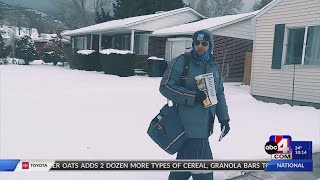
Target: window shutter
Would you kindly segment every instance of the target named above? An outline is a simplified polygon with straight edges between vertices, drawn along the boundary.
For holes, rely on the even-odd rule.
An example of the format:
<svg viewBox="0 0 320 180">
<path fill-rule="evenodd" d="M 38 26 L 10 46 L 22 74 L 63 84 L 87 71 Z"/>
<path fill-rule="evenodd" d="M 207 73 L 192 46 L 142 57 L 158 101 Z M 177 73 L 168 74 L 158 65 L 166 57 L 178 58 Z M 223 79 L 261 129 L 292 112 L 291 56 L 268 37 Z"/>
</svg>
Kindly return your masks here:
<svg viewBox="0 0 320 180">
<path fill-rule="evenodd" d="M 279 24 L 275 25 L 274 41 L 273 48 L 272 65 L 271 69 L 281 69 L 282 58 L 283 48 L 284 38 L 285 28 L 285 24 Z"/>
</svg>

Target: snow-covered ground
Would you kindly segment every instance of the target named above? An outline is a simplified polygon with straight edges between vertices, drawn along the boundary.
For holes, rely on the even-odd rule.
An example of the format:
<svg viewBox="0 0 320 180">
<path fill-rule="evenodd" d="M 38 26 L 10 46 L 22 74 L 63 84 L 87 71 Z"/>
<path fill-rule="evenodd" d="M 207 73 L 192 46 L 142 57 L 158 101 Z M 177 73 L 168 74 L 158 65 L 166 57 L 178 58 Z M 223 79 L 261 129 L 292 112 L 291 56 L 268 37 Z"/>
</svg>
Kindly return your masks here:
<svg viewBox="0 0 320 180">
<path fill-rule="evenodd" d="M 165 153 L 147 136 L 146 132 L 150 121 L 158 112 L 161 107 L 166 103 L 166 99 L 159 93 L 158 89 L 161 78 L 153 78 L 137 76 L 122 78 L 97 72 L 88 72 L 37 63 L 32 65 L 25 66 L 17 65 L 0 65 L 0 159 L 60 159 L 137 160 L 165 160 L 176 158 Z M 260 102 L 249 95 L 250 86 L 242 86 L 238 83 L 225 83 L 225 91 L 231 119 L 231 131 L 221 142 L 218 141 L 219 131 L 219 124 L 215 123 L 215 134 L 209 138 L 215 159 L 223 160 L 248 159 L 270 159 L 270 156 L 265 153 L 264 146 L 271 134 L 287 134 L 292 136 L 293 140 L 313 140 L 314 150 L 319 150 L 320 134 L 320 110 L 310 107 L 302 107 Z M 169 171 L 151 171 L 137 172 L 133 171 L 113 172 L 85 172 L 18 173 L 0 173 L 0 180 L 40 180 L 70 179 L 83 180 L 87 179 L 98 180 L 112 179 L 149 180 L 160 180 L 167 179 Z M 215 180 L 219 180 L 234 176 L 235 172 L 228 172 L 215 172 Z"/>
</svg>

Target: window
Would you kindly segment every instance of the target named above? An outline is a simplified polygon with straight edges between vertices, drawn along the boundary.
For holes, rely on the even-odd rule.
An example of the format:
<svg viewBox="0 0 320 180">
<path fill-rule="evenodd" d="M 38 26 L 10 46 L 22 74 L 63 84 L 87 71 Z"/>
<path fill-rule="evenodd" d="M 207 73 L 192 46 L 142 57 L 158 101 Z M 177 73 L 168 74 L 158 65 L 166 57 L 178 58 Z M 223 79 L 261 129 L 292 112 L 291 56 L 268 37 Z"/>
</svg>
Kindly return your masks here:
<svg viewBox="0 0 320 180">
<path fill-rule="evenodd" d="M 112 48 L 114 49 L 118 49 L 118 50 L 122 49 L 121 44 L 122 39 L 121 36 L 117 35 L 113 37 L 112 38 Z"/>
<path fill-rule="evenodd" d="M 83 40 L 84 42 L 83 37 L 77 37 L 76 40 L 76 48 L 82 50 L 80 49 L 84 49 L 83 46 Z"/>
<path fill-rule="evenodd" d="M 75 38 L 76 42 L 76 48 L 80 50 L 87 49 L 87 37 L 77 37 Z"/>
<path fill-rule="evenodd" d="M 114 50 L 116 42 L 114 41 L 116 40 L 115 37 L 112 37 L 111 40 L 111 48 L 113 48 Z"/>
<path fill-rule="evenodd" d="M 122 43 L 121 43 L 123 51 L 124 50 L 130 50 L 130 38 L 129 40 L 130 36 L 128 35 L 124 35 L 126 36 L 122 36 Z"/>
<path fill-rule="evenodd" d="M 288 29 L 287 49 L 286 56 L 286 63 L 284 64 L 301 64 L 303 47 L 304 41 L 305 28 L 298 28 L 296 29 Z"/>
<path fill-rule="evenodd" d="M 320 26 L 310 26 L 308 29 L 308 33 L 306 47 L 305 55 L 304 64 L 309 65 L 320 65 Z"/>
<path fill-rule="evenodd" d="M 285 65 L 295 64 L 308 65 L 320 65 L 320 26 L 306 26 L 308 27 L 291 28 L 287 28 L 287 38 L 285 58 Z"/>
<path fill-rule="evenodd" d="M 135 53 L 139 55 L 147 55 L 148 53 L 148 34 L 137 34 L 139 35 L 135 35 L 135 42 L 134 47 L 135 45 L 134 49 Z"/>
</svg>

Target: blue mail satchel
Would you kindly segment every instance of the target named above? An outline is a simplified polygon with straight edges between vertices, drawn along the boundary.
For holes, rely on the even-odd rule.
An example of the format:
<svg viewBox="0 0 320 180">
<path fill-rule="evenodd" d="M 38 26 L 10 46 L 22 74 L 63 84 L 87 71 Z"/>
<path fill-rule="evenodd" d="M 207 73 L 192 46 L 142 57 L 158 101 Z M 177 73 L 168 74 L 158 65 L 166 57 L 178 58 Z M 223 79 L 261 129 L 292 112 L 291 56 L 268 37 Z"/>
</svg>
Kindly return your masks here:
<svg viewBox="0 0 320 180">
<path fill-rule="evenodd" d="M 176 106 L 169 106 L 167 103 L 160 111 L 160 113 L 152 120 L 150 124 L 147 132 L 153 141 L 157 144 L 164 150 L 171 155 L 176 153 L 183 145 L 187 139 L 183 126 L 180 120 Z"/>
<path fill-rule="evenodd" d="M 155 118 L 153 118 L 149 126 L 147 133 L 156 144 L 157 144 L 164 150 L 171 155 L 176 153 L 184 144 L 188 138 L 185 133 L 183 125 L 180 118 L 178 114 L 178 110 L 176 105 L 170 106 L 168 102 L 167 104 L 162 107 L 159 114 L 157 114 Z M 181 79 L 181 85 L 184 86 L 188 73 L 190 58 L 190 54 L 183 54 L 185 60 L 184 67 Z"/>
</svg>

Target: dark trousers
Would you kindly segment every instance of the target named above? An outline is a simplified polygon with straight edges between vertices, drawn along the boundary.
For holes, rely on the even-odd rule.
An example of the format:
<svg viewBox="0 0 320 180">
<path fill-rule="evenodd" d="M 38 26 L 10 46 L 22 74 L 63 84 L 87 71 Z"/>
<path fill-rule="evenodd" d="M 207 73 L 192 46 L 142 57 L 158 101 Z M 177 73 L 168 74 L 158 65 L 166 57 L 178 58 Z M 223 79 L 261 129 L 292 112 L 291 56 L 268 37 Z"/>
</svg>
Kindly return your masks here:
<svg viewBox="0 0 320 180">
<path fill-rule="evenodd" d="M 211 150 L 208 138 L 191 138 L 193 139 L 188 139 L 181 149 L 178 152 L 176 160 L 188 159 L 192 159 L 194 160 L 198 159 L 209 160 L 213 159 Z M 169 180 L 188 180 L 191 175 L 193 180 L 213 180 L 213 173 L 209 173 L 207 172 L 203 173 L 194 171 L 196 172 L 171 172 L 169 176 Z"/>
</svg>

